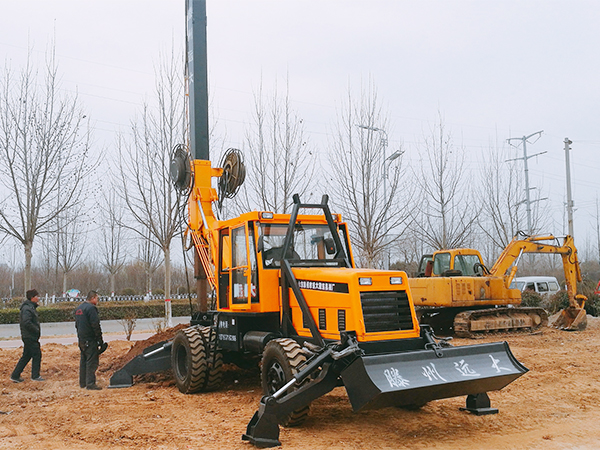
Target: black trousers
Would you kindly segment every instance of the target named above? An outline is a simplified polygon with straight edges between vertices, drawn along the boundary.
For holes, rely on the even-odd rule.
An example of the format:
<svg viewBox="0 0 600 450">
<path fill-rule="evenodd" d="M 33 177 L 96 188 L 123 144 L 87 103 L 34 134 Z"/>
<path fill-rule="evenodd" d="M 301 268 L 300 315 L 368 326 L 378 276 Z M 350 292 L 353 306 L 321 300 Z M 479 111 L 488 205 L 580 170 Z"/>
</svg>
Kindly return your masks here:
<svg viewBox="0 0 600 450">
<path fill-rule="evenodd" d="M 90 387 L 96 385 L 96 373 L 99 363 L 99 351 L 97 342 L 93 341 L 79 341 L 80 356 L 79 381 L 80 388 Z"/>
<path fill-rule="evenodd" d="M 32 360 L 31 375 L 31 379 L 38 378 L 40 375 L 41 359 L 42 357 L 40 344 L 38 340 L 31 340 L 27 339 L 22 341 L 24 344 L 22 357 L 19 360 L 12 373 L 11 378 L 15 379 L 19 378 L 29 361 Z"/>
</svg>

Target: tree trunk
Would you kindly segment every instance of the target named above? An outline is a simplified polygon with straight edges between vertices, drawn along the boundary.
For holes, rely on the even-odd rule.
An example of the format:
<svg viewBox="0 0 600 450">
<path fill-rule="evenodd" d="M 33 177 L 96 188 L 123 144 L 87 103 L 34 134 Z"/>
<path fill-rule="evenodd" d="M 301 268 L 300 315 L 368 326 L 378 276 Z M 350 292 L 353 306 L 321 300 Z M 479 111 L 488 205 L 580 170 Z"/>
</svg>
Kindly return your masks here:
<svg viewBox="0 0 600 450">
<path fill-rule="evenodd" d="M 114 296 L 115 290 L 116 273 L 110 273 L 109 277 L 110 283 L 111 296 Z"/>
<path fill-rule="evenodd" d="M 170 247 L 166 247 L 163 249 L 164 253 L 165 275 L 164 289 L 165 295 L 165 299 L 170 299 L 171 293 L 170 294 L 171 284 L 171 270 L 170 251 Z"/>
<path fill-rule="evenodd" d="M 25 262 L 24 285 L 24 296 L 26 291 L 31 289 L 32 282 L 31 275 L 32 248 L 33 242 L 28 241 L 24 244 Z"/>
</svg>

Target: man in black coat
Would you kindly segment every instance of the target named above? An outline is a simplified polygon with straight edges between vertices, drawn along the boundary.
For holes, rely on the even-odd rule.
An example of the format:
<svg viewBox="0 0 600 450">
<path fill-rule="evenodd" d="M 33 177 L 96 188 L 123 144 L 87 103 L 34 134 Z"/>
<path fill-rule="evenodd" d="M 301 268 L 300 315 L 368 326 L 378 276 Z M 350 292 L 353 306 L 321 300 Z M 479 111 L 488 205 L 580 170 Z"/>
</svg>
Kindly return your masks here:
<svg viewBox="0 0 600 450">
<path fill-rule="evenodd" d="M 98 311 L 96 306 L 98 302 L 98 294 L 94 291 L 90 291 L 87 296 L 87 300 L 80 305 L 75 311 L 75 321 L 80 352 L 80 366 L 79 383 L 81 388 L 85 388 L 89 390 L 100 390 L 101 388 L 96 383 L 96 373 L 99 363 L 99 354 L 105 351 L 108 345 L 103 340 Z"/>
<path fill-rule="evenodd" d="M 19 383 L 25 381 L 21 377 L 22 372 L 31 359 L 32 360 L 31 375 L 32 380 L 37 381 L 45 381 L 40 375 L 40 371 L 42 354 L 39 340 L 40 336 L 40 327 L 38 315 L 36 309 L 38 307 L 39 295 L 37 290 L 33 289 L 26 292 L 26 299 L 22 304 L 20 308 L 20 325 L 21 337 L 24 345 L 23 349 L 23 353 L 12 373 L 10 379 L 14 382 Z"/>
</svg>

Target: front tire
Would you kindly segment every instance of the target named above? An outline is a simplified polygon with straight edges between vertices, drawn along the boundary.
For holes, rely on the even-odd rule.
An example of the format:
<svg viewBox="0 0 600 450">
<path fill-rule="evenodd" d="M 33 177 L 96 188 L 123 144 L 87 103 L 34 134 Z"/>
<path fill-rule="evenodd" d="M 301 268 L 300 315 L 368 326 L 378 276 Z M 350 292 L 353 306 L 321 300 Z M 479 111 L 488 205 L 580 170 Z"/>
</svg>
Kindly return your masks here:
<svg viewBox="0 0 600 450">
<path fill-rule="evenodd" d="M 263 392 L 264 395 L 272 395 L 278 390 L 291 380 L 298 371 L 299 366 L 307 360 L 299 344 L 293 340 L 288 338 L 281 338 L 269 341 L 263 351 L 261 375 Z M 310 408 L 310 404 L 291 413 L 286 419 L 281 422 L 282 426 L 289 427 L 299 425 L 307 419 Z"/>
<path fill-rule="evenodd" d="M 206 384 L 207 378 L 207 368 L 205 340 L 198 327 L 190 327 L 178 332 L 174 338 L 171 353 L 171 363 L 176 384 L 180 392 L 187 394 L 191 394 L 203 390 Z"/>
</svg>

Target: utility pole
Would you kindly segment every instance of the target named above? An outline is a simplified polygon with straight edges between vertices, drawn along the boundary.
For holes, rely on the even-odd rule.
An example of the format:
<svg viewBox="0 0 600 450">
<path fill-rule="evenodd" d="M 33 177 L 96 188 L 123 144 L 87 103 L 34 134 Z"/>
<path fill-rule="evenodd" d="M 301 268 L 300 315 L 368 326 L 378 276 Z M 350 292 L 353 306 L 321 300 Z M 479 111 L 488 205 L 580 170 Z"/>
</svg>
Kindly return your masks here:
<svg viewBox="0 0 600 450">
<path fill-rule="evenodd" d="M 546 151 L 542 152 L 532 155 L 527 155 L 527 149 L 526 145 L 528 142 L 532 144 L 536 142 L 529 142 L 529 139 L 537 135 L 539 140 L 539 138 L 543 132 L 543 130 L 531 134 L 520 138 L 511 138 L 507 139 L 508 143 L 516 148 L 521 144 L 514 145 L 510 143 L 511 140 L 520 140 L 522 144 L 523 148 L 523 157 L 512 159 L 515 160 L 524 160 L 525 184 L 526 197 L 527 225 L 528 229 L 527 231 L 529 235 L 533 235 L 533 227 L 531 213 L 531 207 L 530 192 L 528 170 L 528 159 L 538 156 L 548 152 Z"/>
<path fill-rule="evenodd" d="M 569 152 L 571 149 L 569 145 L 573 143 L 566 137 L 564 141 L 565 147 L 566 176 L 567 190 L 567 202 L 568 230 L 568 234 L 573 237 L 574 233 L 573 226 L 573 211 L 574 203 L 572 199 L 571 186 L 570 156 Z"/>
</svg>

